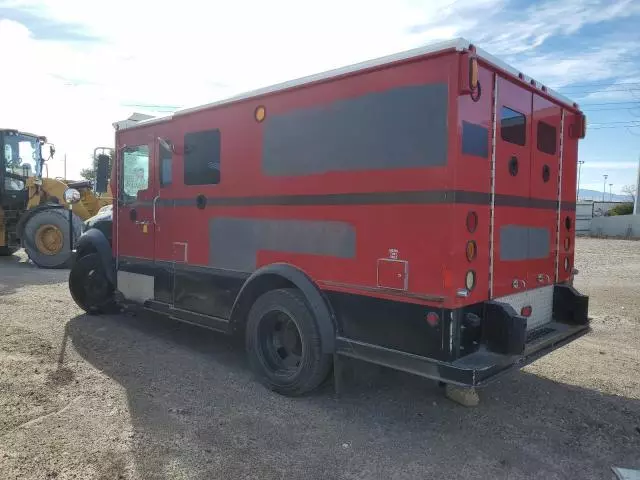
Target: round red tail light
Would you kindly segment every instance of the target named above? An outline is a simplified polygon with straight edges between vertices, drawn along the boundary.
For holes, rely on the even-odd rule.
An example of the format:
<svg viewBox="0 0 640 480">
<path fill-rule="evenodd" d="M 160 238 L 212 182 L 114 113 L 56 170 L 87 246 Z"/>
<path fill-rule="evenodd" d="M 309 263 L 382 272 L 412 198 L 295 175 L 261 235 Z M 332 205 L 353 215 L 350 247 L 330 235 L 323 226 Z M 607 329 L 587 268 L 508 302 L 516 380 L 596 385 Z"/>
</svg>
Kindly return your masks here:
<svg viewBox="0 0 640 480">
<path fill-rule="evenodd" d="M 432 327 L 434 327 L 438 325 L 439 321 L 439 317 L 437 313 L 433 312 L 429 312 L 426 316 L 426 320 L 428 324 Z"/>
<path fill-rule="evenodd" d="M 467 213 L 466 221 L 466 225 L 467 229 L 470 233 L 474 233 L 477 228 L 478 222 L 478 217 L 476 212 L 475 211 L 471 211 Z"/>
<path fill-rule="evenodd" d="M 532 307 L 530 306 L 526 306 L 521 309 L 521 315 L 525 317 L 530 317 L 532 313 Z"/>
</svg>

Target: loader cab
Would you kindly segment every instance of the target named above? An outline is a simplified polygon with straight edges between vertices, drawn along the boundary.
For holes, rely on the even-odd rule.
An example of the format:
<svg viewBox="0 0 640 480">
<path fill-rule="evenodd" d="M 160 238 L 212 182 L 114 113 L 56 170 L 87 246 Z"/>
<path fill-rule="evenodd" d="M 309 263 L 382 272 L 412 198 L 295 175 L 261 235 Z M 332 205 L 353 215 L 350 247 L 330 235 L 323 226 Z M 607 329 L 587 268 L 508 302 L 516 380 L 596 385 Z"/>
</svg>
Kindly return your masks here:
<svg viewBox="0 0 640 480">
<path fill-rule="evenodd" d="M 0 206 L 5 210 L 19 211 L 26 209 L 28 199 L 27 178 L 41 172 L 43 162 L 41 153 L 42 145 L 46 140 L 42 137 L 24 133 L 14 130 L 0 130 Z"/>
</svg>

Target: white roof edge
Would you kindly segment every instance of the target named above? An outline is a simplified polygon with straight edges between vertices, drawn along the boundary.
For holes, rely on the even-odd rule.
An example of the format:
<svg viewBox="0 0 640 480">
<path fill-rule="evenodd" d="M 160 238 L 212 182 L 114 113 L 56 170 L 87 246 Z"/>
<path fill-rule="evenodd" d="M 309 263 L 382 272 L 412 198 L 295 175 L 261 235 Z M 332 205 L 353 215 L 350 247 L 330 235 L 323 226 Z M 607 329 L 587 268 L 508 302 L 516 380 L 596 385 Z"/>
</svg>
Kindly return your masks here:
<svg viewBox="0 0 640 480">
<path fill-rule="evenodd" d="M 522 73 L 524 78 L 522 79 L 529 84 L 533 79 L 538 87 L 544 84 L 539 82 L 519 71 L 497 57 L 480 48 L 476 47 L 476 52 L 478 56 L 493 65 L 517 77 Z M 546 94 L 559 101 L 573 106 L 574 102 L 567 97 L 547 87 Z"/>
<path fill-rule="evenodd" d="M 372 68 L 429 54 L 449 50 L 462 51 L 470 48 L 471 42 L 463 38 L 450 40 L 436 43 L 373 59 L 311 75 L 250 91 L 217 101 L 176 111 L 169 115 L 141 121 L 134 124 L 124 124 L 124 122 L 117 122 L 113 125 L 119 124 L 119 129 L 124 130 L 140 126 L 163 122 L 172 118 L 203 110 L 268 94 L 356 72 L 362 70 Z M 496 67 L 517 77 L 521 72 L 481 48 L 476 48 L 476 54 L 482 59 Z M 573 101 L 547 87 L 546 94 L 559 101 L 573 106 Z M 528 83 L 533 79 L 524 74 L 524 81 Z M 541 85 L 540 81 L 535 84 Z"/>
</svg>

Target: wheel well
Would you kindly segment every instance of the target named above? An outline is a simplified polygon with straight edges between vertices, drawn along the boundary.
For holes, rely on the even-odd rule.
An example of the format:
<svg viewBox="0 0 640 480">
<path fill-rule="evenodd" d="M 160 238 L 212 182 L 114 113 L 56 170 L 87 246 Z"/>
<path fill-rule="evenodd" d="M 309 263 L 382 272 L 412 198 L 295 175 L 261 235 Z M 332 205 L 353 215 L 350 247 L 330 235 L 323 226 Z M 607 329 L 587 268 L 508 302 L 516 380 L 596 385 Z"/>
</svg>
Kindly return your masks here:
<svg viewBox="0 0 640 480">
<path fill-rule="evenodd" d="M 244 330 L 248 314 L 253 304 L 260 296 L 269 291 L 285 288 L 298 288 L 295 284 L 289 280 L 277 274 L 264 274 L 254 279 L 242 289 L 239 296 L 235 302 L 231 317 L 234 333 L 239 335 L 244 334 Z"/>
<path fill-rule="evenodd" d="M 76 260 L 92 253 L 98 253 L 97 249 L 96 249 L 95 245 L 91 244 L 86 244 L 86 245 L 79 247 L 77 250 Z"/>
</svg>

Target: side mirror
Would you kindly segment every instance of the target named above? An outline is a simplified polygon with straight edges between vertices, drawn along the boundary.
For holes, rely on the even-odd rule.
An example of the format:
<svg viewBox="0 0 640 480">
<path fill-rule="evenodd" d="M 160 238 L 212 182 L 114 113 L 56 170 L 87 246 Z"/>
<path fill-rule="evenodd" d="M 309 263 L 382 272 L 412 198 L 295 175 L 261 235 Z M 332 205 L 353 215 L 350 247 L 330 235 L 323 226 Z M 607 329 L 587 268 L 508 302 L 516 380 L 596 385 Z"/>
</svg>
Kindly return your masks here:
<svg viewBox="0 0 640 480">
<path fill-rule="evenodd" d="M 98 193 L 106 193 L 108 184 L 109 176 L 110 156 L 105 154 L 99 154 L 97 157 L 96 175 L 95 192 Z"/>
<path fill-rule="evenodd" d="M 63 195 L 65 203 L 72 205 L 79 202 L 81 198 L 81 195 L 79 191 L 73 188 L 68 188 L 64 191 Z"/>
</svg>

